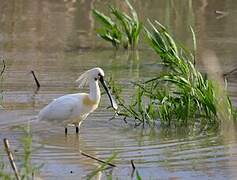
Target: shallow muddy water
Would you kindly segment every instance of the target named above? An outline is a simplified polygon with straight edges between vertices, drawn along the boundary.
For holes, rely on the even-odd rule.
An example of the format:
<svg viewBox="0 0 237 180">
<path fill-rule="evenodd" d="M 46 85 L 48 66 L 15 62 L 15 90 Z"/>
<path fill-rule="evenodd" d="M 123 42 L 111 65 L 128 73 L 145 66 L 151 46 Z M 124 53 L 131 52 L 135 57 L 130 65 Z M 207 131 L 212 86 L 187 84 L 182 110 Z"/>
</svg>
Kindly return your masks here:
<svg viewBox="0 0 237 180">
<path fill-rule="evenodd" d="M 55 98 L 65 94 L 79 92 L 75 81 L 81 73 L 90 68 L 97 66 L 102 67 L 105 71 L 107 79 L 111 76 L 125 87 L 124 96 L 130 96 L 134 89 L 128 85 L 130 81 L 152 77 L 162 71 L 162 67 L 158 65 L 159 59 L 145 44 L 141 45 L 138 52 L 133 53 L 121 51 L 115 52 L 109 44 L 105 43 L 95 35 L 94 29 L 96 25 L 89 11 L 94 7 L 104 11 L 109 1 L 98 1 L 94 0 L 78 1 L 74 0 L 54 1 L 49 0 L 39 1 L 22 1 L 12 0 L 6 1 L 0 0 L 0 55 L 5 58 L 7 68 L 0 83 L 2 98 L 1 103 L 5 110 L 0 110 L 0 139 L 9 138 L 13 149 L 20 149 L 19 140 L 23 133 L 18 130 L 12 130 L 12 126 L 19 125 L 26 125 L 30 120 L 33 136 L 33 146 L 39 149 L 33 153 L 33 162 L 37 164 L 44 164 L 40 174 L 43 179 L 83 179 L 100 165 L 97 162 L 81 155 L 82 151 L 102 159 L 106 159 L 114 153 L 118 153 L 114 163 L 118 166 L 95 177 L 99 179 L 106 179 L 106 175 L 111 175 L 116 179 L 133 179 L 130 161 L 133 160 L 139 172 L 143 179 L 237 179 L 237 148 L 236 127 L 228 122 L 219 132 L 195 135 L 187 134 L 185 130 L 170 132 L 160 129 L 150 129 L 134 128 L 120 119 L 109 121 L 113 114 L 107 107 L 109 103 L 107 96 L 103 96 L 99 108 L 85 120 L 82 126 L 80 135 L 76 136 L 74 127 L 69 129 L 69 135 L 65 138 L 63 126 L 35 122 L 38 111 Z M 135 7 L 144 22 L 148 19 L 156 19 L 168 26 L 178 39 L 189 47 L 192 47 L 192 40 L 188 25 L 193 26 L 197 34 L 198 46 L 198 66 L 202 71 L 206 71 L 214 78 L 219 74 L 229 72 L 237 67 L 237 53 L 236 49 L 237 41 L 237 3 L 233 0 L 218 1 L 204 0 L 174 0 L 145 1 L 139 0 L 135 2 Z M 229 92 L 235 105 L 237 105 L 237 73 L 233 72 L 228 78 L 229 84 Z M 31 69 L 35 71 L 42 86 L 38 92 L 30 73 Z M 119 0 L 113 2 L 126 11 L 126 6 Z M 79 91 L 88 91 L 86 88 Z"/>
</svg>

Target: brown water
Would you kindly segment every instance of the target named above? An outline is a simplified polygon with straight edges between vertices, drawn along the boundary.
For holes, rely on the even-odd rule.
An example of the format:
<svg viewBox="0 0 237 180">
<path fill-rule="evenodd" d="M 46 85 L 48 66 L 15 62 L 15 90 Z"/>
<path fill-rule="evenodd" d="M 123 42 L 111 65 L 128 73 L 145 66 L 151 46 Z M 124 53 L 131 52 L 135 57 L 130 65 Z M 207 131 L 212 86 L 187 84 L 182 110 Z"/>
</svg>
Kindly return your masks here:
<svg viewBox="0 0 237 180">
<path fill-rule="evenodd" d="M 9 138 L 13 149 L 19 149 L 19 139 L 23 134 L 19 131 L 10 129 L 14 125 L 25 124 L 29 120 L 34 120 L 40 109 L 52 100 L 64 94 L 78 92 L 75 80 L 83 71 L 96 66 L 102 67 L 105 71 L 107 77 L 111 76 L 126 86 L 124 94 L 128 96 L 132 93 L 133 89 L 127 85 L 130 81 L 152 77 L 163 69 L 156 63 L 160 60 L 145 44 L 141 45 L 139 52 L 133 54 L 121 51 L 115 53 L 109 45 L 96 37 L 94 29 L 96 25 L 90 13 L 91 8 L 105 9 L 109 1 L 83 0 L 79 1 L 75 0 L 53 1 L 49 0 L 37 1 L 0 0 L 0 55 L 5 57 L 7 68 L 1 81 L 2 103 L 5 110 L 0 110 L 0 139 Z M 126 124 L 120 119 L 108 121 L 113 113 L 105 108 L 109 105 L 107 98 L 103 96 L 100 106 L 94 113 L 89 116 L 82 126 L 81 133 L 79 137 L 74 134 L 75 130 L 71 128 L 69 135 L 65 137 L 63 128 L 59 126 L 32 122 L 33 140 L 33 147 L 43 146 L 33 153 L 33 162 L 37 164 L 44 163 L 40 176 L 46 179 L 84 179 L 91 172 L 98 167 L 98 163 L 79 154 L 81 150 L 102 159 L 107 159 L 114 152 L 119 153 L 114 163 L 118 166 L 112 170 L 102 174 L 98 174 L 97 178 L 105 179 L 108 174 L 121 179 L 131 179 L 132 168 L 129 161 L 133 159 L 141 176 L 146 179 L 236 179 L 237 157 L 237 143 L 235 126 L 226 121 L 226 126 L 219 132 L 208 134 L 193 135 L 185 133 L 185 131 L 169 132 L 159 129 L 158 130 L 134 128 Z M 168 26 L 178 39 L 191 47 L 191 34 L 187 26 L 192 25 L 197 32 L 198 46 L 199 68 L 207 71 L 212 75 L 228 72 L 237 67 L 236 56 L 237 35 L 237 3 L 233 0 L 178 0 L 174 1 L 170 0 L 149 1 L 136 0 L 135 7 L 144 21 L 148 18 L 157 19 Z M 228 78 L 229 82 L 229 91 L 235 105 L 237 101 L 237 88 L 236 73 L 232 73 Z M 42 86 L 37 92 L 29 70 L 35 71 Z M 126 11 L 126 6 L 119 0 L 114 3 Z M 224 16 L 215 13 L 216 10 L 225 12 Z"/>
</svg>

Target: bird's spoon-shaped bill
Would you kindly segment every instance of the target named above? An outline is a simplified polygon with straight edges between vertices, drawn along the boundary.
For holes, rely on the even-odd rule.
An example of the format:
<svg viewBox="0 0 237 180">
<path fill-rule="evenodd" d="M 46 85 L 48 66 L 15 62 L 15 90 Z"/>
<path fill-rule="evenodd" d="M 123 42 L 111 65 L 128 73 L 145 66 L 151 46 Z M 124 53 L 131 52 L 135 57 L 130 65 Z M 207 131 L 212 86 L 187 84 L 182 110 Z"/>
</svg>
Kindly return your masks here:
<svg viewBox="0 0 237 180">
<path fill-rule="evenodd" d="M 118 109 L 118 106 L 116 102 L 113 98 L 105 82 L 103 78 L 103 76 L 101 76 L 100 79 L 100 81 L 104 88 L 110 100 L 111 104 L 111 105 L 115 111 L 116 110 Z"/>
</svg>

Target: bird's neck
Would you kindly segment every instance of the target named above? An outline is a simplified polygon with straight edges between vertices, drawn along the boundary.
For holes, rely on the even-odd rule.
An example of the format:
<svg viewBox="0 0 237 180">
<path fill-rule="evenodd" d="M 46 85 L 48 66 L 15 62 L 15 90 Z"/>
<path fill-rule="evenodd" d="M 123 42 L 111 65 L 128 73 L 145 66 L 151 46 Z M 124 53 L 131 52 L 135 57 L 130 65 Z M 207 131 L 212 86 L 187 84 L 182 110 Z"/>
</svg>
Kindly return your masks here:
<svg viewBox="0 0 237 180">
<path fill-rule="evenodd" d="M 90 90 L 89 94 L 89 98 L 93 101 L 97 103 L 100 101 L 101 93 L 100 95 L 100 90 L 99 86 L 98 81 L 92 81 L 89 83 L 89 88 Z"/>
</svg>

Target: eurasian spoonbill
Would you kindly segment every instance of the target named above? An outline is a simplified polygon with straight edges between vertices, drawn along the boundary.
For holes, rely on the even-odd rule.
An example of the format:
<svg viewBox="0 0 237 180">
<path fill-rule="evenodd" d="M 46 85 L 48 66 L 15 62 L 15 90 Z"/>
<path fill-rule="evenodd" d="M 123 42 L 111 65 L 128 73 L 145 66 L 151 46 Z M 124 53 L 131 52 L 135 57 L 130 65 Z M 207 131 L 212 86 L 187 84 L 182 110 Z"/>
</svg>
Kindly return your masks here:
<svg viewBox="0 0 237 180">
<path fill-rule="evenodd" d="M 100 100 L 101 94 L 98 81 L 100 81 L 109 97 L 113 109 L 117 110 L 118 107 L 110 92 L 105 83 L 104 78 L 104 71 L 100 68 L 97 67 L 89 70 L 83 73 L 77 80 L 79 84 L 79 88 L 89 84 L 89 94 L 85 93 L 81 93 L 69 94 L 62 96 L 54 100 L 45 107 L 39 112 L 38 119 L 47 121 L 52 122 L 54 121 L 58 123 L 62 123 L 65 127 L 65 132 L 67 135 L 67 128 L 68 124 L 73 124 L 76 128 L 76 133 L 78 133 L 82 122 L 91 113 L 98 107 Z"/>
</svg>

